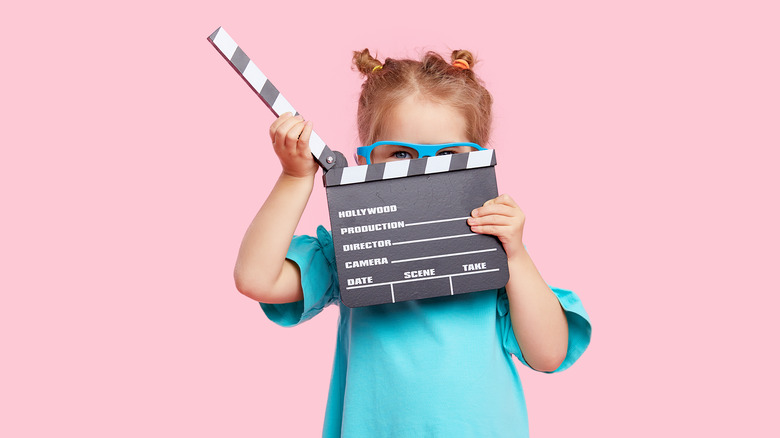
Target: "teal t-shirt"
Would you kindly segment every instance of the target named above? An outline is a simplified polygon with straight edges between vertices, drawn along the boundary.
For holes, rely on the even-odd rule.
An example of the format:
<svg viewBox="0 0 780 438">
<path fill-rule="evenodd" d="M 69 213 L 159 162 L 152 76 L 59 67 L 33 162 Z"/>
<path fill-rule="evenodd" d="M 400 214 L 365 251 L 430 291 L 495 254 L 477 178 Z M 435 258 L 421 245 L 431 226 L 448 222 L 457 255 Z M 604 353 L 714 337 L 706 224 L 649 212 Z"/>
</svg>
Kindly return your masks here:
<svg viewBox="0 0 780 438">
<path fill-rule="evenodd" d="M 294 326 L 309 319 L 331 304 L 339 304 L 340 310 L 336 349 L 323 430 L 324 437 L 528 437 L 527 411 L 520 381 L 511 354 L 525 364 L 512 329 L 505 289 L 358 308 L 345 307 L 340 301 L 335 257 L 331 234 L 320 225 L 315 236 L 295 236 L 286 256 L 300 267 L 304 300 L 280 305 L 261 304 L 263 310 L 272 321 L 283 326 Z M 552 288 L 565 311 L 569 326 L 569 341 L 567 357 L 557 371 L 565 370 L 576 361 L 589 344 L 591 332 L 589 319 L 578 297 L 572 291 Z"/>
</svg>

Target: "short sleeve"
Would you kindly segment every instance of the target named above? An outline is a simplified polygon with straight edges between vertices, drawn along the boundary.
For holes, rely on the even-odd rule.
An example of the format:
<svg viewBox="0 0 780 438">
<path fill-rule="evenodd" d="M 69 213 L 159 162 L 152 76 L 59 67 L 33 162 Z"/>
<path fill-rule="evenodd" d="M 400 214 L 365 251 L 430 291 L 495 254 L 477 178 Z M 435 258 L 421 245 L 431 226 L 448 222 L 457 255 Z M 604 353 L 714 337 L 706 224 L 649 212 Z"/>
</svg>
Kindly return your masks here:
<svg viewBox="0 0 780 438">
<path fill-rule="evenodd" d="M 279 304 L 273 304 L 259 303 L 262 309 L 270 320 L 277 324 L 287 327 L 294 326 L 306 321 L 318 314 L 321 310 L 339 299 L 339 292 L 334 249 L 331 234 L 323 227 L 319 225 L 316 237 L 306 235 L 293 237 L 286 258 L 294 262 L 300 269 L 304 300 L 291 303 Z"/>
<path fill-rule="evenodd" d="M 554 372 L 562 371 L 570 367 L 583 354 L 590 342 L 591 334 L 591 326 L 589 318 L 580 300 L 573 291 L 558 288 L 550 287 L 558 299 L 565 313 L 568 325 L 568 344 L 567 355 L 562 363 Z M 523 364 L 528 365 L 523 357 L 514 334 L 509 313 L 509 304 L 505 288 L 499 289 L 497 308 L 500 334 L 504 348 L 519 359 Z"/>
</svg>

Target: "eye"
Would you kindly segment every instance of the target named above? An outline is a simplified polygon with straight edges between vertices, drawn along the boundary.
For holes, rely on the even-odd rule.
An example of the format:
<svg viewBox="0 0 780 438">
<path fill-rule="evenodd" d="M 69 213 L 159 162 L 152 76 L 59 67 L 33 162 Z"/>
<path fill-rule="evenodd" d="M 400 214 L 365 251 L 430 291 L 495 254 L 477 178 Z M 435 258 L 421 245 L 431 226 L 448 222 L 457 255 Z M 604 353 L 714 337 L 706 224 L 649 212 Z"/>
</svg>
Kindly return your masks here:
<svg viewBox="0 0 780 438">
<path fill-rule="evenodd" d="M 469 146 L 455 146 L 449 148 L 443 149 L 437 152 L 437 156 L 457 154 L 472 152 L 476 150 L 476 149 Z"/>
<path fill-rule="evenodd" d="M 381 163 L 391 161 L 395 161 L 410 160 L 416 158 L 417 154 L 415 150 L 404 146 L 393 144 L 386 144 L 375 147 L 371 154 L 371 163 Z"/>
</svg>

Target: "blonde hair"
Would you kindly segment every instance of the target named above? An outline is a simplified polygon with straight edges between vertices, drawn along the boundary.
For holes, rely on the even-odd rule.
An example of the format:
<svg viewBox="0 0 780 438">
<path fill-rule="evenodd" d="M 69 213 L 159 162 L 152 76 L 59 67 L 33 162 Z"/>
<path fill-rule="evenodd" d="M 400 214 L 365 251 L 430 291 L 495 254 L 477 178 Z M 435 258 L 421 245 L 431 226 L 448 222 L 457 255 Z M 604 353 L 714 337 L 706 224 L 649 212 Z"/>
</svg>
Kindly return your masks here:
<svg viewBox="0 0 780 438">
<path fill-rule="evenodd" d="M 363 145 L 374 143 L 382 134 L 388 115 L 399 102 L 411 95 L 418 95 L 437 103 L 451 105 L 462 112 L 467 122 L 466 133 L 470 141 L 486 147 L 489 139 L 492 117 L 491 113 L 492 97 L 472 70 L 476 60 L 468 50 L 454 50 L 451 55 L 452 62 L 459 60 L 465 61 L 470 68 L 463 69 L 445 61 L 440 55 L 434 52 L 427 52 L 420 61 L 405 59 L 398 60 L 387 58 L 383 64 L 370 54 L 368 48 L 360 52 L 354 52 L 353 64 L 366 78 L 359 98 L 357 119 L 359 138 Z"/>
</svg>

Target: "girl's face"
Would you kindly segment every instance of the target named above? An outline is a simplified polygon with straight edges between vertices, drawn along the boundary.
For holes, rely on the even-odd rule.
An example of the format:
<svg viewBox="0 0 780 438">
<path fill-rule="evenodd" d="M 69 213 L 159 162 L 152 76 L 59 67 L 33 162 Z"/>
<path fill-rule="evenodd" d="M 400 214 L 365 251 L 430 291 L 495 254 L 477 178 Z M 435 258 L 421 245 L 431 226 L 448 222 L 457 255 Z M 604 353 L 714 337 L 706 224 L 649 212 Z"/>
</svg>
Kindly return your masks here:
<svg viewBox="0 0 780 438">
<path fill-rule="evenodd" d="M 461 142 L 470 142 L 466 130 L 467 123 L 465 117 L 457 109 L 447 105 L 433 102 L 416 96 L 409 96 L 400 102 L 389 115 L 382 137 L 377 141 L 393 141 L 420 144 L 439 144 Z M 376 148 L 371 155 L 371 163 L 378 163 L 416 158 L 416 152 L 408 148 L 392 145 L 384 145 Z M 446 149 L 443 153 L 454 153 L 471 152 L 471 148 L 461 146 Z M 358 155 L 358 164 L 366 164 L 365 158 Z"/>
</svg>

